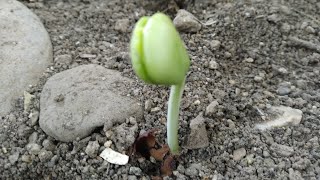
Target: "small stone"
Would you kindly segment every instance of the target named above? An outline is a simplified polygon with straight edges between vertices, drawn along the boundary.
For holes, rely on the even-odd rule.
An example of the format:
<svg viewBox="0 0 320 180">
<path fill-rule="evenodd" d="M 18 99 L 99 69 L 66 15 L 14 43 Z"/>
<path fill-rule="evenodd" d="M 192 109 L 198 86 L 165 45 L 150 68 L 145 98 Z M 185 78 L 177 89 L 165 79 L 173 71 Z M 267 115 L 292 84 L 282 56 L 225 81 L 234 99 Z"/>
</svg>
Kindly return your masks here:
<svg viewBox="0 0 320 180">
<path fill-rule="evenodd" d="M 209 69 L 213 69 L 214 70 L 218 69 L 219 65 L 216 61 L 212 60 L 209 62 Z"/>
<path fill-rule="evenodd" d="M 110 139 L 108 142 L 107 140 L 104 144 L 105 147 L 110 148 L 112 144 L 112 141 Z"/>
<path fill-rule="evenodd" d="M 231 120 L 229 119 L 227 120 L 228 126 L 230 129 L 235 129 L 235 127 L 236 127 L 234 122 Z"/>
<path fill-rule="evenodd" d="M 199 175 L 199 171 L 201 168 L 201 164 L 197 163 L 198 164 L 192 164 L 187 168 L 185 170 L 185 174 L 192 177 L 195 177 Z"/>
<path fill-rule="evenodd" d="M 253 63 L 254 61 L 254 59 L 252 58 L 246 58 L 244 61 L 248 63 Z"/>
<path fill-rule="evenodd" d="M 246 156 L 246 152 L 245 148 L 242 148 L 238 149 L 234 151 L 233 152 L 233 158 L 235 161 L 239 161 L 240 160 L 244 157 Z"/>
<path fill-rule="evenodd" d="M 281 27 L 281 31 L 285 33 L 286 33 L 290 32 L 291 28 L 291 26 L 287 23 L 283 23 Z"/>
<path fill-rule="evenodd" d="M 153 105 L 152 100 L 146 100 L 145 103 L 145 109 L 148 113 L 150 111 Z"/>
<path fill-rule="evenodd" d="M 158 112 L 162 109 L 159 107 L 154 107 L 156 108 L 153 108 L 152 107 L 151 112 Z"/>
<path fill-rule="evenodd" d="M 178 15 L 174 18 L 173 22 L 175 26 L 179 31 L 188 32 L 196 32 L 200 30 L 201 29 L 201 25 L 199 21 L 189 12 L 185 10 L 181 9 L 180 9 L 177 14 Z"/>
<path fill-rule="evenodd" d="M 33 132 L 29 137 L 29 143 L 36 143 L 36 142 L 38 138 L 38 133 L 37 132 Z"/>
<path fill-rule="evenodd" d="M 298 161 L 292 164 L 292 168 L 296 169 L 297 170 L 302 170 L 300 171 L 307 169 L 309 166 L 310 168 L 311 162 L 309 159 L 305 158 L 304 158 L 302 159 L 301 159 Z"/>
<path fill-rule="evenodd" d="M 278 16 L 280 15 L 274 14 L 270 15 L 267 17 L 267 20 L 274 23 L 277 23 L 282 19 Z"/>
<path fill-rule="evenodd" d="M 250 94 L 247 92 L 243 92 L 242 95 L 244 97 L 246 97 Z"/>
<path fill-rule="evenodd" d="M 231 79 L 228 81 L 230 85 L 235 85 L 236 83 L 236 81 L 232 79 Z"/>
<path fill-rule="evenodd" d="M 200 100 L 195 100 L 193 104 L 196 105 L 200 105 L 201 104 Z"/>
<path fill-rule="evenodd" d="M 291 91 L 291 89 L 287 87 L 280 87 L 277 89 L 277 93 L 281 96 L 288 95 Z"/>
<path fill-rule="evenodd" d="M 30 114 L 28 117 L 30 120 L 31 126 L 35 126 L 38 122 L 39 116 L 39 112 L 38 111 L 34 111 L 31 113 Z"/>
<path fill-rule="evenodd" d="M 296 85 L 297 87 L 302 89 L 306 87 L 307 85 L 307 81 L 302 79 L 300 79 L 296 81 Z"/>
<path fill-rule="evenodd" d="M 129 117 L 129 123 L 132 125 L 137 124 L 136 118 L 132 117 Z"/>
<path fill-rule="evenodd" d="M 222 43 L 218 40 L 212 40 L 210 43 L 211 48 L 213 48 L 215 50 L 220 48 L 221 44 Z"/>
<path fill-rule="evenodd" d="M 39 154 L 40 150 L 41 150 L 41 146 L 35 143 L 30 143 L 29 145 L 28 143 L 26 147 L 30 154 L 35 155 Z"/>
<path fill-rule="evenodd" d="M 7 149 L 4 147 L 2 147 L 2 151 L 5 155 L 7 153 Z"/>
<path fill-rule="evenodd" d="M 289 170 L 289 180 L 304 180 L 304 179 L 299 171 L 294 171 L 291 167 Z"/>
<path fill-rule="evenodd" d="M 22 155 L 21 158 L 22 161 L 27 163 L 31 163 L 32 161 L 32 160 L 31 156 L 27 155 Z"/>
<path fill-rule="evenodd" d="M 306 32 L 307 32 L 311 34 L 315 34 L 316 31 L 315 30 L 312 26 L 308 26 L 305 28 Z"/>
<path fill-rule="evenodd" d="M 288 73 L 287 69 L 286 69 L 282 67 L 278 69 L 278 72 L 285 75 L 285 74 L 289 74 Z"/>
<path fill-rule="evenodd" d="M 115 144 L 116 148 L 117 151 L 121 152 L 126 150 L 135 142 L 136 136 L 138 133 L 138 126 L 139 125 L 135 124 L 132 126 L 127 125 L 129 124 L 124 123 L 114 128 L 113 129 L 114 134 L 111 139 L 114 144 Z"/>
<path fill-rule="evenodd" d="M 112 130 L 107 130 L 105 133 L 105 134 L 107 138 L 111 138 L 113 134 L 114 134 Z"/>
<path fill-rule="evenodd" d="M 250 154 L 246 156 L 246 158 L 248 165 L 251 165 L 254 161 L 254 154 Z"/>
<path fill-rule="evenodd" d="M 270 158 L 265 158 L 263 161 L 264 164 L 263 164 L 265 167 L 274 168 L 275 164 L 274 160 Z"/>
<path fill-rule="evenodd" d="M 58 55 L 54 60 L 55 63 L 59 65 L 68 65 L 72 63 L 72 56 L 68 54 L 64 54 L 62 55 Z"/>
<path fill-rule="evenodd" d="M 133 175 L 137 175 L 138 176 L 142 175 L 142 170 L 138 167 L 130 167 L 129 170 L 129 174 Z"/>
<path fill-rule="evenodd" d="M 231 53 L 226 51 L 224 54 L 226 58 L 231 58 L 232 56 L 232 54 Z"/>
<path fill-rule="evenodd" d="M 115 30 L 119 31 L 120 32 L 124 33 L 129 31 L 130 22 L 129 19 L 119 19 L 121 20 L 117 20 L 115 24 Z"/>
<path fill-rule="evenodd" d="M 9 159 L 10 163 L 13 164 L 19 159 L 19 154 L 20 156 L 19 152 L 15 152 L 14 154 L 10 155 L 8 159 Z"/>
<path fill-rule="evenodd" d="M 27 112 L 31 109 L 30 108 L 31 103 L 35 96 L 30 94 L 31 93 L 27 93 L 29 92 L 24 91 L 24 111 Z"/>
<path fill-rule="evenodd" d="M 214 100 L 216 101 L 211 102 L 206 108 L 206 110 L 205 114 L 208 116 L 212 115 L 218 111 L 217 106 L 219 105 L 218 101 Z"/>
<path fill-rule="evenodd" d="M 202 115 L 198 115 L 195 119 L 192 119 L 190 123 L 190 127 L 191 131 L 189 137 L 188 136 L 187 147 L 189 149 L 194 149 L 203 148 L 209 146 L 209 141 L 208 137 L 204 118 L 203 119 Z"/>
<path fill-rule="evenodd" d="M 99 143 L 97 142 L 99 141 L 89 141 L 89 142 L 85 150 L 86 154 L 90 156 L 91 158 L 95 158 L 97 155 L 98 151 L 100 147 Z"/>
<path fill-rule="evenodd" d="M 270 146 L 270 150 L 279 155 L 280 156 L 284 157 L 288 157 L 294 154 L 294 150 L 293 148 L 288 146 L 275 143 L 274 143 Z"/>
<path fill-rule="evenodd" d="M 53 158 L 53 153 L 50 151 L 48 151 L 44 149 L 43 149 L 39 152 L 38 156 L 41 162 L 46 162 L 50 160 L 51 160 L 52 156 Z"/>
<path fill-rule="evenodd" d="M 264 150 L 263 153 L 263 157 L 269 157 L 270 155 L 268 151 Z"/>
<path fill-rule="evenodd" d="M 305 29 L 308 25 L 308 22 L 304 21 L 305 22 L 302 22 L 300 27 L 301 29 Z"/>
<path fill-rule="evenodd" d="M 47 139 L 46 139 L 42 142 L 42 146 L 43 146 L 45 150 L 52 151 L 54 151 L 56 147 L 56 146 L 51 140 Z"/>
<path fill-rule="evenodd" d="M 263 81 L 263 77 L 259 76 L 255 76 L 254 79 L 255 82 L 262 82 Z"/>
<path fill-rule="evenodd" d="M 80 58 L 87 59 L 92 59 L 97 57 L 97 55 L 93 54 L 80 54 L 80 56 L 79 54 Z"/>
</svg>

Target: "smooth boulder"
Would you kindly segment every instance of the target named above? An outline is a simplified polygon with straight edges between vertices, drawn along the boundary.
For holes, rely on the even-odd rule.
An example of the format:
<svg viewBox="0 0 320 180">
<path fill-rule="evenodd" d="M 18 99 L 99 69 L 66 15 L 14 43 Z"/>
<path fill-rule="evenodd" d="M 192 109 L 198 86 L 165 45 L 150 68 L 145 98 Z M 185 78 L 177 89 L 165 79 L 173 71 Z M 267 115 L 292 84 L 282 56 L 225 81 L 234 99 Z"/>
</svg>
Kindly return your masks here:
<svg viewBox="0 0 320 180">
<path fill-rule="evenodd" d="M 66 142 L 74 141 L 77 138 L 83 138 L 89 135 L 95 128 L 105 126 L 106 129 L 110 128 L 115 124 L 119 124 L 125 122 L 126 118 L 134 117 L 138 120 L 142 120 L 142 107 L 136 100 L 126 96 L 129 92 L 127 90 L 128 85 L 133 82 L 131 79 L 123 77 L 120 72 L 108 69 L 101 66 L 100 65 L 83 65 L 57 74 L 49 78 L 42 91 L 40 99 L 40 116 L 39 123 L 44 132 L 58 140 Z"/>
<path fill-rule="evenodd" d="M 52 47 L 49 35 L 38 17 L 22 4 L 15 0 L 0 0 L 0 83 L 0 116 L 4 116 L 10 112 L 13 108 L 14 100 L 23 94 L 24 90 L 30 85 L 36 84 L 40 77 L 46 69 L 49 64 L 53 60 L 52 55 Z"/>
</svg>

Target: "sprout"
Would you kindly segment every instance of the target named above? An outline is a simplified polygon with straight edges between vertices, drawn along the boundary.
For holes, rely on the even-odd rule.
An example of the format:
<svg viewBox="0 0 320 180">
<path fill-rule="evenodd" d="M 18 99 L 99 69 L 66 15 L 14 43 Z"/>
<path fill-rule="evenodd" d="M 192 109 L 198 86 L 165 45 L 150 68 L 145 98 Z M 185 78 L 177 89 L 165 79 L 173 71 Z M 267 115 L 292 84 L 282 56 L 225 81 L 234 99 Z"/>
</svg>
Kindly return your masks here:
<svg viewBox="0 0 320 180">
<path fill-rule="evenodd" d="M 157 13 L 150 17 L 142 17 L 135 26 L 130 43 L 131 56 L 133 68 L 138 77 L 150 84 L 165 85 L 171 85 L 171 89 L 168 106 L 167 121 L 167 139 L 170 149 L 173 154 L 179 154 L 178 133 L 178 122 L 180 102 L 185 83 L 185 77 L 190 65 L 190 60 L 182 40 L 181 39 L 170 18 L 162 13 Z"/>
</svg>

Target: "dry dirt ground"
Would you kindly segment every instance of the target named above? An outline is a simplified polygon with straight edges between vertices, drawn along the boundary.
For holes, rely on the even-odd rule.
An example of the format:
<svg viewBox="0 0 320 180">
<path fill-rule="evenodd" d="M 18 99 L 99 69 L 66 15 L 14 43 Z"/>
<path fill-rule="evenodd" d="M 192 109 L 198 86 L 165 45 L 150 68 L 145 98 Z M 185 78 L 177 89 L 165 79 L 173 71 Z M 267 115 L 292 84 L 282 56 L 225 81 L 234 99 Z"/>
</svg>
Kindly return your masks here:
<svg viewBox="0 0 320 180">
<path fill-rule="evenodd" d="M 180 117 L 179 140 L 183 146 L 190 131 L 189 122 L 201 113 L 205 112 L 208 105 L 214 101 L 218 102 L 214 113 L 204 116 L 210 143 L 208 147 L 195 150 L 183 150 L 173 176 L 166 179 L 289 179 L 294 180 L 305 179 L 320 180 L 320 148 L 319 144 L 320 124 L 320 3 L 316 0 L 207 0 L 177 4 L 182 8 L 190 12 L 204 24 L 198 33 L 181 33 L 191 58 L 191 67 L 186 82 Z M 68 65 L 53 63 L 38 85 L 28 91 L 37 97 L 34 103 L 38 103 L 42 88 L 48 77 L 81 64 L 97 64 L 122 72 L 123 76 L 137 80 L 137 84 L 131 87 L 130 94 L 138 99 L 143 103 L 148 100 L 152 102 L 152 108 L 159 107 L 159 111 L 144 111 L 144 119 L 139 125 L 139 129 L 160 128 L 159 140 L 165 142 L 165 132 L 166 103 L 168 98 L 168 87 L 146 85 L 135 76 L 131 67 L 128 51 L 128 46 L 132 29 L 139 17 L 162 11 L 175 18 L 177 7 L 170 3 L 142 0 L 137 1 L 125 0 L 52 0 L 33 1 L 21 1 L 40 17 L 51 37 L 55 57 L 62 54 L 72 54 L 72 64 Z M 153 176 L 159 176 L 159 165 L 150 161 L 133 159 L 125 167 L 106 163 L 100 158 L 91 159 L 84 151 L 86 144 L 76 153 L 71 153 L 76 143 L 65 143 L 53 141 L 52 160 L 42 163 L 37 156 L 29 156 L 26 147 L 30 133 L 39 132 L 36 141 L 40 143 L 49 137 L 37 126 L 29 127 L 28 114 L 23 113 L 23 99 L 17 101 L 15 110 L 9 115 L 1 119 L 2 126 L 7 128 L 0 130 L 2 147 L 0 166 L 0 179 L 149 179 Z M 262 132 L 254 128 L 255 124 L 263 120 L 257 109 L 263 111 L 266 107 L 279 105 L 288 106 L 303 111 L 303 117 L 299 125 L 275 128 Z M 9 156 L 19 151 L 20 158 L 11 165 Z M 106 136 L 98 130 L 89 138 L 93 140 Z M 94 54 L 98 57 L 91 59 L 82 59 L 79 54 Z M 124 19 L 123 30 L 115 29 L 115 23 Z M 240 152 L 240 158 L 235 158 L 235 155 Z M 23 133 L 16 130 L 24 128 Z M 40 108 L 36 104 L 31 108 Z"/>
</svg>

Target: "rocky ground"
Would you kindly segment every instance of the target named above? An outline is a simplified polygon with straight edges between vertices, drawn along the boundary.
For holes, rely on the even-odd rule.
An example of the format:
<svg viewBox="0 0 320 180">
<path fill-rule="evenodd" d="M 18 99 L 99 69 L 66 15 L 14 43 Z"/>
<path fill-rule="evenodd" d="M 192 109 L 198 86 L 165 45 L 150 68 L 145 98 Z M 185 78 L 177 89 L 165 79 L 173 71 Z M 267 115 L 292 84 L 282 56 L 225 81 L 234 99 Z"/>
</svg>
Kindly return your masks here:
<svg viewBox="0 0 320 180">
<path fill-rule="evenodd" d="M 225 1 L 221 0 L 169 3 L 160 1 L 100 0 L 75 0 L 61 1 L 31 0 L 21 2 L 34 12 L 42 21 L 51 38 L 53 50 L 53 62 L 49 63 L 38 81 L 15 97 L 13 111 L 1 116 L 0 127 L 0 179 L 150 179 L 154 176 L 161 176 L 159 162 L 133 156 L 127 165 L 114 165 L 102 159 L 99 155 L 104 149 L 109 148 L 122 153 L 132 144 L 139 132 L 154 128 L 159 129 L 158 140 L 165 144 L 167 103 L 169 88 L 165 87 L 145 84 L 136 77 L 131 67 L 128 46 L 132 29 L 136 21 L 143 15 L 150 15 L 160 10 L 171 16 L 180 32 L 191 58 L 191 65 L 181 106 L 179 136 L 182 152 L 172 176 L 163 179 L 286 179 L 294 180 L 307 179 L 315 180 L 320 179 L 320 77 L 320 3 L 316 0 L 266 1 L 262 0 L 242 1 Z"/>
</svg>

